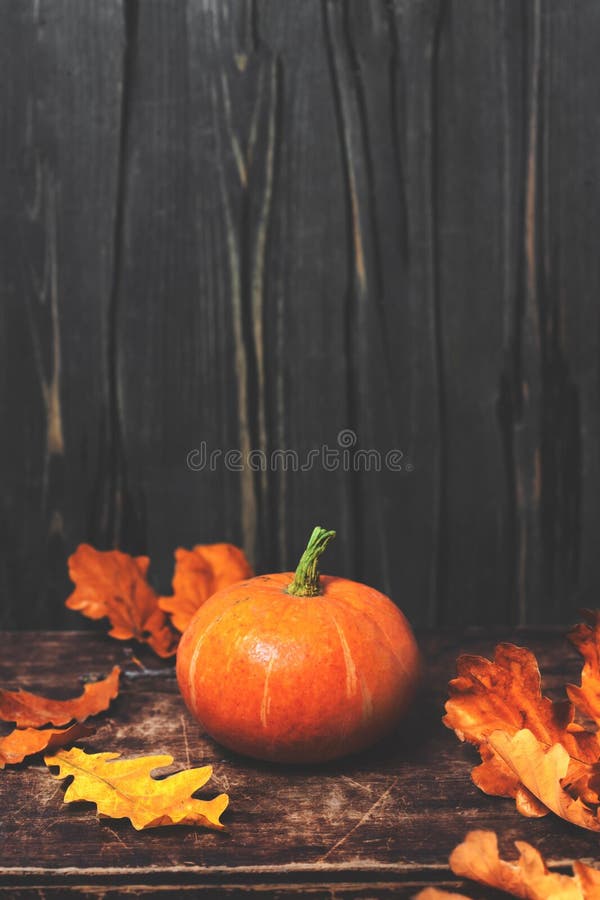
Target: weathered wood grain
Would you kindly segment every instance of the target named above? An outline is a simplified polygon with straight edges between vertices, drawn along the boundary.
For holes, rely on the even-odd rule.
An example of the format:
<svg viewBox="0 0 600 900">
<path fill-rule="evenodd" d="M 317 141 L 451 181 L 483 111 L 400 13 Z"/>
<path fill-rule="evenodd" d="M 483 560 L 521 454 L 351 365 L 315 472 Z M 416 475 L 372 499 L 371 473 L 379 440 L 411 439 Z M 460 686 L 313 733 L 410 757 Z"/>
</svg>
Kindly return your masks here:
<svg viewBox="0 0 600 900">
<path fill-rule="evenodd" d="M 418 5 L 373 3 L 325 4 L 325 29 L 331 61 L 331 78 L 336 93 L 339 137 L 344 154 L 349 252 L 349 334 L 347 351 L 352 365 L 352 425 L 356 433 L 353 457 L 359 549 L 354 564 L 354 575 L 395 596 L 411 615 L 430 622 L 437 618 L 443 459 L 439 357 L 436 258 L 435 87 L 440 4 L 435 0 Z M 365 470 L 363 452 L 376 449 L 384 458 L 381 470 Z M 385 464 L 386 453 L 395 449 L 402 454 L 399 472 Z"/>
<path fill-rule="evenodd" d="M 151 888 L 136 884 L 131 887 L 124 885 L 117 887 L 98 885 L 91 887 L 86 884 L 77 886 L 62 884 L 59 888 L 38 887 L 15 889 L 11 887 L 4 890 L 0 884 L 0 897 L 8 896 L 17 900 L 59 900 L 63 897 L 83 896 L 93 898 L 114 900 L 118 897 L 143 897 L 147 900 L 174 900 L 178 897 L 215 897 L 223 900 L 259 894 L 265 900 L 281 900 L 285 897 L 296 896 L 307 897 L 313 900 L 384 900 L 413 898 L 423 887 L 423 882 L 416 881 L 400 885 L 374 879 L 363 883 L 333 882 L 314 884 L 303 881 L 274 885 L 260 880 L 252 884 L 239 884 L 223 885 L 205 884 L 179 885 L 174 889 L 170 889 L 168 884 L 157 885 Z M 473 888 L 469 885 L 469 896 L 474 900 L 501 900 L 507 894 Z M 448 880 L 435 883 L 445 890 L 456 891 L 465 886 L 460 882 Z"/>
<path fill-rule="evenodd" d="M 473 786 L 469 774 L 477 755 L 440 724 L 445 689 L 459 651 L 492 653 L 496 640 L 511 638 L 532 648 L 540 659 L 546 690 L 555 691 L 577 672 L 577 655 L 558 632 L 492 630 L 420 635 L 420 641 L 428 666 L 422 699 L 411 720 L 391 740 L 359 756 L 321 767 L 274 767 L 245 759 L 216 746 L 190 717 L 178 693 L 172 665 L 139 651 L 148 669 L 140 672 L 123 645 L 100 635 L 69 633 L 17 633 L 0 635 L 5 651 L 0 662 L 0 684 L 62 695 L 76 691 L 75 678 L 91 672 L 106 672 L 115 661 L 125 666 L 121 695 L 98 721 L 98 732 L 83 744 L 87 749 L 120 751 L 126 755 L 169 752 L 175 759 L 174 768 L 205 763 L 214 765 L 214 777 L 202 794 L 226 790 L 232 802 L 224 817 L 227 834 L 180 828 L 166 828 L 137 833 L 123 821 L 97 821 L 92 804 L 62 804 L 63 786 L 51 778 L 41 762 L 6 768 L 0 779 L 1 830 L 0 855 L 0 894 L 40 888 L 55 897 L 59 891 L 125 891 L 202 890 L 206 895 L 225 896 L 260 886 L 268 898 L 282 896 L 287 892 L 319 897 L 409 896 L 426 883 L 456 885 L 446 865 L 447 855 L 471 827 L 492 828 L 499 831 L 502 849 L 511 854 L 512 840 L 525 838 L 538 847 L 554 866 L 579 857 L 600 862 L 596 836 L 553 817 L 527 821 L 516 812 L 513 801 L 488 797 Z M 468 889 L 472 896 L 492 896 Z"/>
<path fill-rule="evenodd" d="M 444 492 L 439 609 L 444 622 L 505 621 L 514 615 L 513 540 L 511 467 L 503 455 L 502 432 L 498 422 L 497 407 L 505 351 L 503 325 L 514 284 L 513 246 L 505 244 L 514 231 L 512 172 L 503 172 L 512 159 L 507 159 L 506 141 L 520 130 L 518 107 L 508 107 L 506 78 L 518 71 L 522 42 L 515 5 L 466 3 L 444 6 L 439 29 L 436 93 L 436 157 L 439 324 L 444 420 Z"/>
<path fill-rule="evenodd" d="M 66 556 L 80 540 L 108 541 L 110 530 L 105 499 L 110 446 L 109 382 L 110 378 L 109 291 L 113 253 L 121 78 L 122 10 L 118 0 L 92 6 L 74 0 L 10 2 L 3 4 L 0 49 L 3 75 L 0 89 L 1 125 L 0 208 L 0 414 L 2 418 L 0 528 L 0 617 L 4 623 L 25 627 L 63 624 L 68 619 L 61 601 L 67 593 Z"/>
<path fill-rule="evenodd" d="M 231 239 L 248 248 L 249 266 L 261 274 L 241 283 L 243 306 L 253 312 L 247 344 L 256 361 L 250 368 L 252 446 L 269 454 L 290 450 L 298 454 L 297 467 L 280 465 L 255 475 L 257 564 L 264 568 L 292 567 L 314 522 L 337 520 L 344 523 L 330 563 L 352 568 L 359 540 L 352 477 L 340 467 L 325 470 L 319 454 L 324 445 L 339 449 L 337 434 L 349 426 L 352 407 L 347 339 L 347 291 L 346 198 L 334 94 L 330 79 L 321 5 L 311 0 L 292 11 L 277 3 L 257 2 L 244 52 L 248 60 L 242 73 L 234 64 L 236 44 L 225 44 L 230 56 L 223 59 L 223 37 L 215 42 L 215 68 L 232 87 L 231 126 L 250 155 L 248 184 L 229 188 L 233 213 Z M 254 149 L 248 144 L 246 119 L 260 100 L 259 81 L 272 118 L 257 126 Z M 223 134 L 219 144 L 226 165 L 231 155 L 231 137 Z M 307 453 L 318 451 L 319 459 L 310 466 Z M 199 54 L 195 55 L 196 78 L 201 67 Z M 222 167 L 213 150 L 213 166 Z M 315 203 L 320 207 L 319 217 L 314 215 Z"/>
<path fill-rule="evenodd" d="M 214 310 L 212 288 L 199 284 L 199 270 L 208 260 L 197 250 L 189 134 L 194 122 L 203 128 L 210 128 L 209 109 L 192 107 L 188 77 L 186 5 L 153 1 L 128 5 L 125 82 L 123 92 L 127 110 L 122 151 L 122 249 L 115 287 L 115 314 L 116 324 L 115 373 L 122 453 L 123 506 L 116 541 L 129 552 L 147 552 L 151 555 L 153 579 L 166 590 L 171 576 L 173 548 L 208 540 L 213 533 L 237 540 L 236 517 L 229 513 L 218 472 L 213 485 L 221 501 L 202 493 L 186 465 L 187 450 L 196 445 L 197 436 L 211 437 L 219 426 L 217 379 L 210 376 L 219 359 L 228 356 L 229 329 L 210 322 Z"/>
<path fill-rule="evenodd" d="M 599 220 L 597 52 L 600 7 L 591 0 L 493 0 L 303 0 L 301 5 L 265 0 L 116 0 L 5 0 L 2 34 L 0 217 L 0 624 L 55 627 L 76 622 L 65 610 L 67 556 L 81 540 L 152 555 L 152 577 L 162 590 L 170 583 L 173 547 L 220 539 L 242 543 L 260 571 L 292 567 L 316 521 L 338 529 L 327 567 L 388 591 L 416 623 L 566 622 L 580 604 L 594 605 L 600 582 L 600 401 L 597 243 Z M 305 471 L 296 471 L 285 455 L 265 471 L 261 460 L 278 450 L 320 454 Z M 400 471 L 374 470 L 369 450 L 382 454 L 401 450 Z M 199 471 L 187 465 L 188 453 L 202 446 L 221 455 Z M 252 466 L 223 458 L 227 451 L 262 454 Z M 332 468 L 319 456 L 325 447 L 345 452 Z"/>
<path fill-rule="evenodd" d="M 599 332 L 599 267 L 592 263 L 591 245 L 600 225 L 600 185 L 596 159 L 590 148 L 600 140 L 598 115 L 581 114 L 588 104 L 597 109 L 598 86 L 588 73 L 595 58 L 592 33 L 598 26 L 598 8 L 582 4 L 579 16 L 570 18 L 560 3 L 552 3 L 546 8 L 543 59 L 541 185 L 542 275 L 546 301 L 544 313 L 544 370 L 545 399 L 542 444 L 547 473 L 542 512 L 544 547 L 544 590 L 550 614 L 557 620 L 564 616 L 565 598 L 572 595 L 576 603 L 595 606 L 600 584 L 600 559 L 595 538 L 600 526 L 599 509 L 593 498 L 598 496 L 600 409 L 597 398 L 599 366 L 598 346 L 595 339 Z"/>
</svg>

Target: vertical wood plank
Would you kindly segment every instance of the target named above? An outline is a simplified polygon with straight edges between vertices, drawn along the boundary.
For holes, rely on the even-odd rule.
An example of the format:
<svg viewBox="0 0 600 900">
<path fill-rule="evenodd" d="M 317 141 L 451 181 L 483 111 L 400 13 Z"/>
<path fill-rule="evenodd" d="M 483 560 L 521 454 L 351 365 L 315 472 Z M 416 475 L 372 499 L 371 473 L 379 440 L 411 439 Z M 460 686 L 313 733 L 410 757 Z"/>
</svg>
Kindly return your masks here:
<svg viewBox="0 0 600 900">
<path fill-rule="evenodd" d="M 337 95 L 339 140 L 343 151 L 349 222 L 349 332 L 348 351 L 352 375 L 353 423 L 357 437 L 353 459 L 360 536 L 356 562 L 359 577 L 389 593 L 416 622 L 433 622 L 437 616 L 443 459 L 437 305 L 435 133 L 437 45 L 440 8 L 439 2 L 416 4 L 325 4 L 332 81 Z M 381 471 L 366 470 L 364 452 L 373 449 L 382 456 Z M 398 470 L 391 467 L 387 454 L 395 449 L 403 454 Z"/>
<path fill-rule="evenodd" d="M 0 324 L 0 411 L 3 427 L 0 456 L 3 489 L 0 504 L 0 593 L 0 620 L 3 626 L 56 627 L 68 620 L 62 603 L 68 591 L 66 556 L 80 540 L 105 541 L 110 527 L 104 514 L 102 487 L 109 449 L 107 316 L 112 262 L 123 35 L 121 3 L 114 0 L 99 5 L 71 0 L 27 2 L 5 2 L 0 47 L 3 74 L 0 90 L 2 164 L 0 174 L 1 281 Z"/>
<path fill-rule="evenodd" d="M 230 334 L 231 350 L 220 361 L 221 376 L 229 383 L 230 411 L 235 415 L 230 431 L 211 443 L 224 453 L 232 450 L 240 452 L 239 474 L 225 469 L 223 457 L 219 462 L 220 478 L 231 484 L 238 498 L 234 515 L 239 522 L 240 540 L 253 563 L 261 568 L 265 559 L 264 509 L 268 492 L 269 473 L 260 464 L 260 456 L 267 452 L 266 394 L 267 390 L 265 283 L 268 273 L 266 257 L 272 216 L 278 134 L 279 71 L 276 60 L 258 40 L 253 4 L 190 4 L 188 11 L 190 49 L 189 78 L 196 101 L 191 143 L 194 165 L 195 233 L 199 254 L 214 271 L 210 302 L 220 313 L 222 322 Z M 214 476 L 205 475 L 206 491 L 214 493 Z M 257 467 L 248 464 L 251 453 L 256 453 Z M 208 291 L 202 286 L 203 299 Z"/>
<path fill-rule="evenodd" d="M 240 483 L 243 540 L 260 570 L 293 567 L 314 524 L 320 521 L 338 526 L 339 540 L 328 561 L 333 568 L 339 558 L 352 565 L 354 524 L 347 487 L 349 476 L 340 469 L 326 472 L 319 460 L 308 466 L 307 453 L 335 443 L 338 432 L 347 425 L 347 365 L 344 328 L 346 275 L 344 200 L 332 94 L 327 84 L 327 60 L 320 5 L 312 1 L 295 8 L 278 4 L 190 4 L 188 16 L 190 41 L 190 80 L 198 100 L 191 154 L 199 163 L 195 171 L 198 250 L 215 270 L 212 302 L 221 310 L 232 333 L 233 352 L 220 362 L 234 385 L 240 428 L 232 446 L 257 451 L 267 458 L 278 451 L 295 451 L 299 468 L 278 463 L 267 471 L 243 471 L 236 477 Z M 199 113 L 208 106 L 210 118 L 208 128 L 200 127 Z M 209 202 L 213 211 L 212 220 L 206 215 Z"/>
<path fill-rule="evenodd" d="M 186 5 L 152 1 L 129 4 L 127 64 L 124 96 L 127 112 L 122 150 L 121 243 L 119 268 L 114 285 L 116 395 L 121 459 L 115 486 L 121 501 L 117 543 L 130 552 L 148 552 L 152 559 L 152 577 L 163 590 L 168 588 L 173 563 L 172 552 L 177 545 L 187 546 L 209 539 L 213 527 L 224 539 L 237 538 L 237 515 L 227 515 L 228 499 L 216 474 L 214 493 L 204 496 L 186 463 L 187 452 L 229 425 L 226 414 L 230 401 L 227 382 L 220 382 L 219 362 L 229 353 L 229 332 L 220 321 L 214 322 L 211 291 L 200 292 L 195 240 L 189 136 L 192 120 L 188 75 L 188 47 Z"/>
<path fill-rule="evenodd" d="M 542 434 L 542 519 L 545 574 L 537 616 L 544 620 L 570 621 L 579 606 L 597 606 L 600 586 L 600 558 L 597 547 L 600 530 L 600 402 L 600 362 L 598 342 L 600 331 L 600 270 L 598 265 L 597 236 L 600 232 L 600 165 L 597 149 L 600 144 L 599 90 L 594 71 L 597 64 L 597 35 L 600 24 L 600 8 L 583 0 L 568 8 L 551 0 L 542 6 L 542 64 L 540 98 L 541 131 L 540 224 L 541 236 L 540 263 L 544 304 L 542 352 L 544 379 Z"/>
<path fill-rule="evenodd" d="M 502 622 L 514 615 L 512 596 L 515 585 L 514 490 L 526 492 L 531 484 L 528 453 L 536 454 L 524 432 L 517 430 L 517 474 L 527 482 L 516 489 L 512 481 L 515 458 L 506 456 L 499 411 L 501 376 L 507 354 L 510 360 L 515 351 L 505 347 L 505 341 L 516 341 L 512 311 L 520 269 L 514 257 L 520 255 L 517 234 L 522 233 L 517 193 L 512 184 L 520 178 L 521 82 L 517 79 L 522 67 L 521 18 L 516 20 L 504 4 L 446 3 L 441 31 L 438 85 L 436 152 L 439 199 L 437 213 L 442 377 L 445 417 L 445 495 L 440 613 L 443 622 Z M 526 360 L 536 367 L 534 348 L 529 346 Z M 511 336 L 502 334 L 508 317 Z M 529 536 L 520 533 L 521 546 Z"/>
<path fill-rule="evenodd" d="M 505 200 L 522 223 L 514 230 L 512 276 L 515 287 L 506 297 L 505 336 L 506 359 L 502 378 L 499 409 L 512 497 L 514 529 L 514 619 L 520 622 L 565 621 L 572 617 L 583 596 L 593 602 L 598 580 L 598 564 L 595 551 L 596 504 L 588 499 L 596 493 L 598 429 L 597 328 L 596 304 L 591 303 L 598 281 L 591 260 L 589 239 L 596 221 L 589 202 L 596 180 L 593 165 L 597 121 L 583 112 L 584 103 L 594 104 L 595 88 L 588 76 L 592 50 L 585 37 L 597 27 L 596 7 L 583 1 L 567 12 L 553 3 L 538 1 L 519 10 L 507 3 L 500 7 L 515 36 L 522 35 L 522 49 L 515 40 L 508 43 L 502 71 L 506 97 Z M 515 100 L 515 73 L 522 73 L 521 100 Z M 515 48 L 520 53 L 522 67 L 514 59 Z M 574 127 L 574 110 L 578 110 L 578 127 Z M 575 90 L 573 72 L 580 72 Z M 518 121 L 525 123 L 519 136 Z"/>
</svg>

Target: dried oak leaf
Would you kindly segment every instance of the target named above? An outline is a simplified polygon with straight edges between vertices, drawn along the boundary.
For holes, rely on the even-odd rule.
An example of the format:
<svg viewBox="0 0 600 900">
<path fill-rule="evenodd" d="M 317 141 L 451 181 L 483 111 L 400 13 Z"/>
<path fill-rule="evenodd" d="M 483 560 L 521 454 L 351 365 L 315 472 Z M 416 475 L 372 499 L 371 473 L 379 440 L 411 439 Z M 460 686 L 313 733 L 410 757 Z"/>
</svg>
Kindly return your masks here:
<svg viewBox="0 0 600 900">
<path fill-rule="evenodd" d="M 584 900 L 600 900 L 600 872 L 596 869 L 589 866 L 579 861 L 574 861 L 573 866 L 575 877 L 578 878 L 582 888 Z"/>
<path fill-rule="evenodd" d="M 170 614 L 173 626 L 181 632 L 185 630 L 194 614 L 212 594 L 225 587 L 253 576 L 253 571 L 242 550 L 234 545 L 227 543 L 196 545 L 191 551 L 180 547 L 175 550 L 175 568 L 172 582 L 173 596 L 159 598 L 159 607 Z"/>
<path fill-rule="evenodd" d="M 73 720 L 82 721 L 89 717 L 107 709 L 110 703 L 118 694 L 120 669 L 117 665 L 105 679 L 85 685 L 83 694 L 73 699 L 61 700 L 50 699 L 21 690 L 15 692 L 0 690 L 0 719 L 15 723 L 19 728 L 38 727 L 48 724 L 59 726 L 65 725 Z"/>
<path fill-rule="evenodd" d="M 444 723 L 456 732 L 458 737 L 475 745 L 479 750 L 483 763 L 472 771 L 473 782 L 488 794 L 515 797 L 520 813 L 529 816 L 545 815 L 549 809 L 526 788 L 488 740 L 493 731 L 502 731 L 509 737 L 526 728 L 547 748 L 560 741 L 570 757 L 585 763 L 592 763 L 600 758 L 600 744 L 596 735 L 586 731 L 574 722 L 574 708 L 568 700 L 553 701 L 542 695 L 540 674 L 535 655 L 527 649 L 504 643 L 497 646 L 493 661 L 479 656 L 461 655 L 457 662 L 457 677 L 449 682 L 450 699 L 446 702 Z"/>
<path fill-rule="evenodd" d="M 549 871 L 540 853 L 527 842 L 515 842 L 520 858 L 514 862 L 503 860 L 499 857 L 497 837 L 494 832 L 479 830 L 468 832 L 464 842 L 454 849 L 450 857 L 450 866 L 454 874 L 506 892 L 515 897 L 531 900 L 600 900 L 600 871 L 579 862 L 573 862 L 574 876 L 565 875 Z M 431 888 L 418 894 L 416 900 L 441 900 L 460 896 Z"/>
<path fill-rule="evenodd" d="M 581 686 L 567 685 L 567 693 L 570 699 L 584 715 L 593 720 L 600 725 L 600 610 L 583 610 L 582 614 L 587 621 L 576 625 L 567 636 L 570 641 L 582 655 L 584 659 L 584 664 L 581 675 Z"/>
<path fill-rule="evenodd" d="M 0 739 L 0 770 L 9 764 L 16 764 L 22 762 L 26 757 L 48 749 L 53 751 L 72 743 L 82 737 L 88 736 L 94 733 L 96 729 L 77 723 L 69 727 L 62 729 L 39 729 L 35 728 L 15 729 L 8 735 Z"/>
<path fill-rule="evenodd" d="M 81 544 L 69 559 L 69 574 L 76 587 L 65 603 L 68 608 L 75 610 L 92 619 L 109 618 L 112 627 L 108 634 L 120 640 L 134 639 L 148 644 L 160 657 L 169 657 L 176 652 L 177 639 L 170 628 L 165 615 L 158 605 L 158 597 L 146 579 L 146 575 L 150 561 L 148 557 L 134 557 L 116 550 L 110 551 L 98 551 L 89 545 Z"/>
<path fill-rule="evenodd" d="M 225 828 L 219 820 L 229 801 L 227 794 L 222 794 L 209 801 L 193 799 L 192 794 L 206 783 L 212 775 L 212 767 L 208 766 L 182 771 L 159 780 L 153 779 L 149 774 L 154 770 L 171 765 L 174 759 L 168 754 L 119 760 L 120 754 L 109 752 L 90 754 L 75 748 L 45 757 L 46 765 L 59 767 L 57 778 L 75 777 L 63 796 L 66 803 L 84 800 L 95 803 L 99 815 L 114 818 L 128 818 L 136 830 L 167 825 L 197 825 L 220 830 Z"/>
<path fill-rule="evenodd" d="M 572 796 L 563 785 L 569 780 L 569 771 L 572 760 L 562 743 L 557 743 L 549 748 L 535 737 L 530 730 L 524 729 L 511 736 L 503 732 L 493 732 L 489 738 L 489 744 L 495 752 L 512 771 L 520 783 L 549 810 L 567 821 L 589 830 L 600 831 L 600 821 L 594 811 L 577 796 Z M 598 766 L 589 765 L 590 773 L 597 773 Z"/>
<path fill-rule="evenodd" d="M 496 833 L 487 831 L 472 831 L 450 856 L 450 865 L 453 872 L 460 877 L 466 877 L 491 887 L 506 891 L 516 897 L 532 900 L 598 900 L 600 888 L 600 872 L 581 863 L 574 864 L 575 877 L 549 871 L 540 853 L 527 842 L 515 842 L 520 855 L 516 863 L 500 859 Z"/>
</svg>

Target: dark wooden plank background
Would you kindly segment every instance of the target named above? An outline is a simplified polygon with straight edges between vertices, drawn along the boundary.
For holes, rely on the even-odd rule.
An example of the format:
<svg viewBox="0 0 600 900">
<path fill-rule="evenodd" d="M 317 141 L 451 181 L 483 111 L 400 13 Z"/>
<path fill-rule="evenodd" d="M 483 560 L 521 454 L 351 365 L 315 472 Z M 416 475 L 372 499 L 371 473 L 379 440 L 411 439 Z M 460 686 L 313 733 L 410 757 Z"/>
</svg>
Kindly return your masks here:
<svg viewBox="0 0 600 900">
<path fill-rule="evenodd" d="M 69 589 L 65 558 L 81 540 L 151 554 L 156 585 L 168 587 L 174 546 L 224 539 L 242 543 L 260 570 L 290 568 L 316 521 L 339 529 L 328 568 L 378 585 L 421 624 L 568 621 L 577 605 L 595 605 L 600 579 L 599 181 L 600 149 L 599 4 L 593 0 L 301 0 L 103 0 L 2 0 L 0 126 L 0 623 L 5 627 L 54 627 L 77 622 L 61 606 Z M 190 471 L 185 460 L 193 448 L 262 450 L 338 447 L 342 431 L 355 451 L 401 449 L 404 471 L 251 471 Z"/>
</svg>

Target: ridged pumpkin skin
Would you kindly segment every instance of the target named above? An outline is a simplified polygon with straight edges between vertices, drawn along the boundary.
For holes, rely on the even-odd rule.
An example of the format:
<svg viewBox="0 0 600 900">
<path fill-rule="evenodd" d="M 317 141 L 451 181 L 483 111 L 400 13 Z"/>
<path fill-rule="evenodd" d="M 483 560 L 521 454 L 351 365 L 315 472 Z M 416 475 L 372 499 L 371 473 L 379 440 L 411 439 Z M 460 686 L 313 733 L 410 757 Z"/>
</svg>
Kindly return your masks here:
<svg viewBox="0 0 600 900">
<path fill-rule="evenodd" d="M 321 762 L 365 749 L 391 730 L 408 707 L 418 680 L 419 652 L 408 622 L 398 608 L 383 594 L 360 583 L 337 577 L 321 576 L 321 595 L 312 597 L 295 597 L 286 592 L 294 573 L 281 573 L 256 577 L 226 588 L 213 595 L 197 612 L 182 636 L 177 655 L 177 679 L 187 707 L 214 739 L 230 749 L 263 760 L 292 763 Z"/>
</svg>

